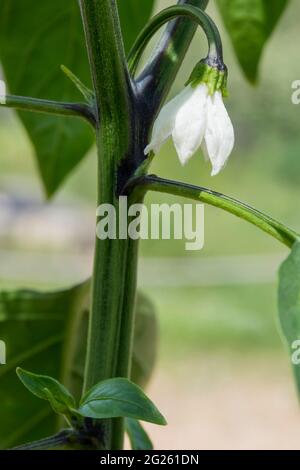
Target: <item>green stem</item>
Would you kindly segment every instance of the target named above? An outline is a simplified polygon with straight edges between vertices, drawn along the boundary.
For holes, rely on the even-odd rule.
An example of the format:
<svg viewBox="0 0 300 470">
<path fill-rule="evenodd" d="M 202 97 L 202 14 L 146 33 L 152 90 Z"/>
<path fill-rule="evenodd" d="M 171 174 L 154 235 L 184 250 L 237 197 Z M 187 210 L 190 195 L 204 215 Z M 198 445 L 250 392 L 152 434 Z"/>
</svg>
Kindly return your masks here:
<svg viewBox="0 0 300 470">
<path fill-rule="evenodd" d="M 116 4 L 115 0 L 80 0 L 81 9 L 92 76 L 97 106 L 97 112 L 101 117 L 100 127 L 97 133 L 98 163 L 98 205 L 109 204 L 115 208 L 117 228 L 121 216 L 118 194 L 118 170 L 123 159 L 128 158 L 131 139 L 132 91 L 121 38 Z M 120 353 L 119 339 L 125 342 L 131 339 L 122 331 L 127 325 L 127 318 L 132 317 L 134 295 L 128 301 L 123 299 L 129 271 L 137 269 L 134 262 L 127 258 L 129 240 L 117 238 L 115 239 L 96 240 L 92 289 L 92 296 L 84 386 L 85 391 L 101 380 L 122 375 L 127 377 L 128 366 L 119 368 L 118 361 Z M 122 448 L 124 431 L 122 420 L 109 420 L 106 426 L 106 448 L 111 449 Z M 131 359 L 127 357 L 128 364 Z"/>
<path fill-rule="evenodd" d="M 185 17 L 190 19 L 203 28 L 207 38 L 209 47 L 208 57 L 214 61 L 219 59 L 223 60 L 222 41 L 218 29 L 212 19 L 203 11 L 199 8 L 191 5 L 180 5 L 176 6 L 172 6 L 163 10 L 151 19 L 146 26 L 141 32 L 137 38 L 129 54 L 128 58 L 129 70 L 133 76 L 136 72 L 137 66 L 146 46 L 155 33 L 165 24 L 174 18 Z"/>
<path fill-rule="evenodd" d="M 184 183 L 168 180 L 151 175 L 130 180 L 127 189 L 144 192 L 148 190 L 175 195 L 178 196 L 188 198 L 215 206 L 251 223 L 287 246 L 290 247 L 300 238 L 300 235 L 276 220 L 244 203 L 222 194 L 203 187 L 200 187 Z"/>
<path fill-rule="evenodd" d="M 10 95 L 5 95 L 5 103 L 1 102 L 0 106 L 5 107 L 28 111 L 55 115 L 66 116 L 81 117 L 85 119 L 94 126 L 95 124 L 95 117 L 93 108 L 85 103 L 67 103 L 48 100 L 26 97 Z"/>
<path fill-rule="evenodd" d="M 73 436 L 73 430 L 63 430 L 55 435 L 36 441 L 18 446 L 13 448 L 12 450 L 49 450 L 65 446 L 68 442 L 71 436 Z"/>
</svg>

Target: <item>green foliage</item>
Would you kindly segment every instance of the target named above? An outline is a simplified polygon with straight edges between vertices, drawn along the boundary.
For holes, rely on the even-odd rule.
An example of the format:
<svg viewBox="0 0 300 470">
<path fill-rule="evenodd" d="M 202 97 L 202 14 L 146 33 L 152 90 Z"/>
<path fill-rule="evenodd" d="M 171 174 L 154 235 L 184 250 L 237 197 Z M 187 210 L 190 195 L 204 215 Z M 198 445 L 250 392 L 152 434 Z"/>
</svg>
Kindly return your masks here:
<svg viewBox="0 0 300 470">
<path fill-rule="evenodd" d="M 130 418 L 126 418 L 125 421 L 126 431 L 130 440 L 132 450 L 153 450 L 153 445 L 148 435 L 141 425 L 137 420 Z"/>
<path fill-rule="evenodd" d="M 1 0 L 0 5 L 0 56 L 9 90 L 12 94 L 64 101 L 81 101 L 81 96 L 76 88 L 64 75 L 59 67 L 63 63 L 68 67 L 86 83 L 90 82 L 88 65 L 78 4 L 76 0 L 70 0 L 66 2 L 58 0 L 46 0 L 39 2 L 32 0 Z M 27 131 L 35 150 L 39 169 L 46 192 L 48 196 L 52 195 L 58 188 L 65 178 L 81 160 L 93 143 L 93 136 L 88 124 L 78 119 L 45 115 L 43 116 L 31 113 L 18 111 L 19 116 Z"/>
<path fill-rule="evenodd" d="M 156 315 L 154 306 L 150 299 L 139 291 L 137 299 L 137 308 L 134 335 L 134 342 L 132 362 L 132 369 L 131 378 L 134 383 L 136 383 L 143 388 L 147 385 L 152 375 L 156 360 L 158 337 L 158 328 Z"/>
<path fill-rule="evenodd" d="M 265 45 L 287 5 L 289 0 L 216 0 L 226 27 L 228 31 L 239 62 L 246 76 L 251 83 L 257 81 L 259 63 Z"/>
<path fill-rule="evenodd" d="M 2 292 L 0 296 L 0 318 L 1 338 L 7 343 L 7 365 L 0 367 L 0 412 L 1 416 L 0 437 L 0 448 L 12 447 L 27 441 L 36 440 L 54 433 L 57 429 L 57 418 L 42 401 L 37 400 L 22 387 L 15 374 L 15 366 L 42 372 L 49 376 L 61 377 L 77 401 L 81 395 L 85 359 L 88 318 L 87 306 L 88 302 L 89 282 L 69 289 L 47 293 L 28 291 Z M 148 381 L 153 368 L 156 351 L 156 321 L 152 305 L 146 297 L 138 295 L 133 363 L 133 380 L 143 386 Z"/>
<path fill-rule="evenodd" d="M 62 414 L 68 416 L 71 410 L 76 407 L 75 401 L 73 397 L 67 389 L 63 385 L 53 378 L 48 376 L 34 374 L 17 367 L 17 375 L 23 384 L 31 393 L 39 398 L 49 402 L 55 413 Z"/>
<path fill-rule="evenodd" d="M 93 387 L 83 396 L 78 409 L 79 414 L 85 417 L 96 419 L 100 419 L 124 417 L 128 417 L 145 421 L 160 425 L 165 425 L 166 421 L 154 404 L 137 385 L 125 378 L 114 378 L 100 382 Z"/>
<path fill-rule="evenodd" d="M 130 48 L 133 44 L 140 30 L 143 28 L 151 14 L 154 4 L 154 0 L 143 0 L 142 5 L 140 0 L 118 0 L 118 7 L 123 37 L 124 45 L 126 52 L 129 52 Z"/>
<path fill-rule="evenodd" d="M 291 253 L 281 266 L 279 276 L 279 291 L 278 295 L 279 315 L 280 323 L 288 348 L 291 358 L 295 350 L 295 341 L 300 341 L 300 242 L 296 242 L 293 247 Z M 300 365 L 294 364 L 293 369 L 299 394 L 300 392 Z M 299 350 L 299 343 L 297 347 Z"/>
<path fill-rule="evenodd" d="M 50 408 L 41 401 L 35 399 L 20 383 L 14 370 L 17 366 L 38 371 L 43 371 L 46 375 L 60 377 L 62 370 L 62 364 L 65 358 L 64 351 L 66 344 L 67 332 L 71 329 L 73 322 L 82 309 L 86 296 L 86 283 L 69 289 L 47 293 L 32 291 L 26 291 L 4 292 L 0 293 L 0 323 L 1 337 L 7 345 L 7 364 L 0 367 L 0 413 L 1 417 L 0 436 L 0 448 L 12 447 L 27 441 L 36 440 L 56 432 L 57 421 Z"/>
<path fill-rule="evenodd" d="M 79 8 L 77 0 L 62 1 L 58 0 L 44 0 L 40 3 L 33 0 L 0 0 L 0 58 L 10 94 L 68 102 L 82 101 L 82 98 L 75 86 L 65 77 L 60 68 L 62 63 L 73 72 L 85 83 L 90 84 L 90 76 Z M 41 178 L 47 195 L 51 196 L 85 155 L 93 143 L 93 134 L 88 124 L 79 119 L 46 115 L 41 116 L 30 112 L 16 111 L 26 129 L 34 148 Z M 140 29 L 147 20 L 152 10 L 153 0 L 144 0 L 142 9 L 138 0 L 121 0 L 119 5 L 125 45 L 128 50 Z"/>
</svg>

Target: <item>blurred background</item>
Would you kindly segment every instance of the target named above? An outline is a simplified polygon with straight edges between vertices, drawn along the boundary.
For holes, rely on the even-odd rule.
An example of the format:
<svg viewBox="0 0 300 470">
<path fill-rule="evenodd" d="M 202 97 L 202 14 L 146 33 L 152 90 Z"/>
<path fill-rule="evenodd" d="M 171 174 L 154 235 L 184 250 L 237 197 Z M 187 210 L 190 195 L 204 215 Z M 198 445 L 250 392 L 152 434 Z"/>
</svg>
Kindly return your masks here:
<svg viewBox="0 0 300 470">
<path fill-rule="evenodd" d="M 167 429 L 149 426 L 156 448 L 164 449 L 299 449 L 300 415 L 288 357 L 278 332 L 276 297 L 277 269 L 287 252 L 282 245 L 246 223 L 207 205 L 205 211 L 205 248 L 200 252 L 186 252 L 183 241 L 142 241 L 139 274 L 139 287 L 151 297 L 157 308 L 160 331 L 159 357 L 149 393 L 169 421 Z M 265 51 L 258 85 L 254 88 L 247 83 L 237 65 L 227 36 L 213 2 L 208 11 L 221 27 L 224 39 L 225 61 L 229 69 L 229 96 L 227 106 L 236 131 L 236 147 L 226 168 L 218 177 L 210 178 L 210 167 L 199 152 L 184 169 L 179 164 L 172 143 L 167 143 L 156 157 L 151 171 L 160 175 L 209 187 L 242 200 L 266 212 L 300 232 L 300 107 L 291 103 L 291 83 L 300 78 L 299 53 L 298 46 L 300 3 L 292 1 Z M 45 204 L 34 161 L 31 145 L 13 112 L 0 109 L 0 288 L 23 287 L 50 288 L 66 286 L 88 277 L 91 272 L 94 235 L 96 188 L 95 170 L 96 158 L 94 149 L 77 168 L 59 193 L 49 202 Z M 205 42 L 202 34 L 198 32 L 170 95 L 180 90 L 196 62 L 205 55 Z M 179 202 L 175 198 L 148 194 L 147 202 Z M 172 1 L 158 1 L 155 9 L 170 5 Z"/>
</svg>

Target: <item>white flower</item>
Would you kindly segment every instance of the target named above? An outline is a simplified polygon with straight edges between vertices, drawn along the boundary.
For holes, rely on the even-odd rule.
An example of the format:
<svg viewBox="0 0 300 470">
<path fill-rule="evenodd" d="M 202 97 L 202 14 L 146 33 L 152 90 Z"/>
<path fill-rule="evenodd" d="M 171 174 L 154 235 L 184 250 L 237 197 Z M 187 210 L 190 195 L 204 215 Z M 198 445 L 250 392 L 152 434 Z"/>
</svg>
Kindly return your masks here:
<svg viewBox="0 0 300 470">
<path fill-rule="evenodd" d="M 4 81 L 0 80 L 0 104 L 6 104 L 6 85 Z"/>
<path fill-rule="evenodd" d="M 182 164 L 186 163 L 199 148 L 202 144 L 203 152 L 208 155 L 212 165 L 212 175 L 217 175 L 226 163 L 234 145 L 234 132 L 232 124 L 224 105 L 221 91 L 219 90 L 210 95 L 208 86 L 203 82 L 195 86 L 187 85 L 181 93 L 163 107 L 154 123 L 151 142 L 144 150 L 146 155 L 151 151 L 157 153 L 164 142 L 172 135 L 173 140 L 178 156 Z"/>
</svg>

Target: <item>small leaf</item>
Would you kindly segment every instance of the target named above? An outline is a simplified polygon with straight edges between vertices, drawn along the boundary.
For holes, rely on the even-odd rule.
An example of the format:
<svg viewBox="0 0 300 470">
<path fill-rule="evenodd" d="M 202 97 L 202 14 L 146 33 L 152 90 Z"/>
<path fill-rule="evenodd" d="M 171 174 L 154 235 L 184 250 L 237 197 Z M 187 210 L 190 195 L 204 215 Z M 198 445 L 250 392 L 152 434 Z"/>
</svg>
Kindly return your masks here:
<svg viewBox="0 0 300 470">
<path fill-rule="evenodd" d="M 86 394 L 82 399 L 78 411 L 82 416 L 97 419 L 101 419 L 123 417 L 128 417 L 145 421 L 164 426 L 166 422 L 164 418 L 152 402 L 137 385 L 125 378 L 115 378 L 103 381 L 96 385 L 90 390 Z"/>
<path fill-rule="evenodd" d="M 295 342 L 298 342 L 298 349 L 299 351 L 300 329 L 300 242 L 296 242 L 293 247 L 289 256 L 283 263 L 280 269 L 279 276 L 279 290 L 278 295 L 279 317 L 281 327 L 290 353 L 291 361 L 294 362 L 293 367 L 299 394 L 300 394 L 300 364 L 292 360 L 295 352 Z"/>
<path fill-rule="evenodd" d="M 132 450 L 153 450 L 153 445 L 148 435 L 142 426 L 137 420 L 130 418 L 125 418 L 125 424 L 126 430 L 131 444 Z"/>
<path fill-rule="evenodd" d="M 17 367 L 17 375 L 26 388 L 34 395 L 41 399 L 49 401 L 54 411 L 60 414 L 67 414 L 76 407 L 75 400 L 66 388 L 54 378 L 46 376 L 34 374 Z"/>
<path fill-rule="evenodd" d="M 229 34 L 239 62 L 246 76 L 250 82 L 255 82 L 257 78 L 260 59 L 265 45 L 287 5 L 289 0 L 218 0 L 217 3 Z"/>
<path fill-rule="evenodd" d="M 74 73 L 65 66 L 62 63 L 61 68 L 62 71 L 66 76 L 74 85 L 83 96 L 88 103 L 92 104 L 94 100 L 94 95 L 93 91 L 84 84 L 82 82 Z"/>
</svg>

